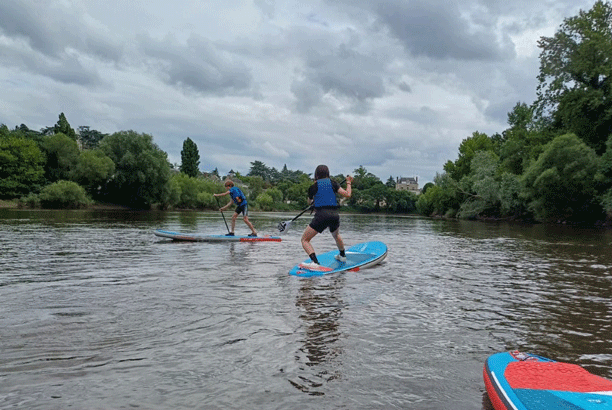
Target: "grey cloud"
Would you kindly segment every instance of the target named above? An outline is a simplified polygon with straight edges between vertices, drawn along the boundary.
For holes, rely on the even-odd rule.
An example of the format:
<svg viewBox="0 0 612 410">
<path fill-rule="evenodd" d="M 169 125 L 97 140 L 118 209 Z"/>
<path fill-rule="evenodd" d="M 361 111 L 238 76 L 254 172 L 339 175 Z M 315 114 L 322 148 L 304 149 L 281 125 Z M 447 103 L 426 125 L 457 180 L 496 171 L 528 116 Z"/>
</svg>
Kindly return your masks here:
<svg viewBox="0 0 612 410">
<path fill-rule="evenodd" d="M 108 33 L 103 33 L 89 25 L 85 21 L 84 16 L 76 13 L 71 9 L 56 7 L 59 5 L 49 2 L 27 1 L 1 1 L 0 6 L 0 32 L 11 38 L 21 38 L 26 40 L 32 49 L 49 57 L 61 58 L 68 48 L 73 48 L 82 53 L 94 56 L 105 61 L 118 61 L 123 53 L 122 45 L 112 39 Z"/>
<path fill-rule="evenodd" d="M 406 82 L 403 81 L 399 83 L 398 86 L 399 89 L 405 92 L 410 92 L 412 91 L 411 88 Z"/>
<path fill-rule="evenodd" d="M 220 95 L 239 94 L 251 90 L 253 78 L 249 68 L 239 60 L 233 58 L 229 53 L 221 51 L 211 42 L 201 37 L 191 36 L 184 46 L 169 38 L 160 41 L 147 37 L 141 38 L 141 47 L 146 55 L 161 62 L 159 69 L 165 74 L 164 79 L 168 84 L 180 86 L 200 92 L 209 93 Z"/>
<path fill-rule="evenodd" d="M 427 106 L 423 106 L 418 109 L 414 108 L 403 108 L 397 107 L 385 111 L 385 116 L 395 119 L 408 121 L 429 126 L 442 124 L 444 119 L 440 113 Z"/>
<path fill-rule="evenodd" d="M 62 59 L 59 64 L 47 65 L 43 67 L 39 66 L 34 70 L 44 74 L 57 81 L 68 84 L 76 84 L 86 86 L 99 85 L 103 83 L 103 82 L 96 70 L 85 69 L 77 59 L 68 57 L 69 58 Z"/>
<path fill-rule="evenodd" d="M 275 11 L 275 4 L 274 0 L 254 0 L 253 2 L 255 6 L 257 6 L 266 17 L 270 18 L 270 19 L 274 17 Z"/>
<path fill-rule="evenodd" d="M 300 113 L 306 113 L 314 106 L 315 106 L 320 102 L 323 95 L 321 89 L 318 85 L 306 80 L 295 80 L 291 86 L 291 91 L 297 99 L 296 106 L 296 111 Z"/>
<path fill-rule="evenodd" d="M 53 55 L 62 50 L 61 47 L 53 41 L 51 33 L 49 33 L 46 27 L 47 22 L 43 23 L 42 15 L 33 8 L 28 8 L 26 4 L 10 1 L 0 2 L 0 29 L 8 36 L 22 37 L 28 40 L 33 49 L 48 55 Z"/>
<path fill-rule="evenodd" d="M 98 72 L 94 69 L 84 67 L 75 56 L 63 54 L 60 58 L 52 58 L 27 50 L 5 46 L 0 48 L 0 63 L 6 66 L 17 67 L 26 71 L 46 77 L 65 84 L 76 84 L 86 86 L 95 86 L 103 83 Z"/>
<path fill-rule="evenodd" d="M 382 97 L 385 93 L 383 78 L 384 70 L 383 64 L 372 57 L 357 52 L 344 45 L 342 45 L 335 50 L 320 50 L 310 49 L 304 54 L 306 69 L 302 74 L 307 80 L 294 82 L 291 90 L 300 101 L 298 105 L 298 110 L 304 112 L 317 103 L 323 94 L 332 92 L 353 101 L 352 111 L 360 113 L 367 112 L 370 99 Z"/>
<path fill-rule="evenodd" d="M 509 38 L 505 37 L 502 44 L 497 43 L 494 26 L 495 20 L 491 21 L 487 27 L 478 27 L 461 16 L 461 12 L 456 5 L 450 2 L 410 1 L 390 0 L 379 4 L 375 11 L 381 23 L 388 27 L 392 35 L 399 39 L 412 54 L 419 56 L 425 56 L 436 59 L 477 60 L 505 60 L 514 57 L 514 48 Z"/>
</svg>

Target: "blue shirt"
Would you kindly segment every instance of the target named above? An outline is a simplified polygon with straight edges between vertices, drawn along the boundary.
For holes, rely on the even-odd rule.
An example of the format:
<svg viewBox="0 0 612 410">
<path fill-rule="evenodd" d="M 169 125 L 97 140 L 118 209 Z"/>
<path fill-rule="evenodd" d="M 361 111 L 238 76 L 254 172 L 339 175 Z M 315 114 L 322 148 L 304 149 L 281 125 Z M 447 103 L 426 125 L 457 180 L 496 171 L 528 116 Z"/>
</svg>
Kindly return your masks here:
<svg viewBox="0 0 612 410">
<path fill-rule="evenodd" d="M 231 197 L 235 204 L 239 206 L 243 206 L 247 204 L 247 200 L 244 194 L 239 188 L 234 186 L 229 189 L 229 193 Z"/>
</svg>

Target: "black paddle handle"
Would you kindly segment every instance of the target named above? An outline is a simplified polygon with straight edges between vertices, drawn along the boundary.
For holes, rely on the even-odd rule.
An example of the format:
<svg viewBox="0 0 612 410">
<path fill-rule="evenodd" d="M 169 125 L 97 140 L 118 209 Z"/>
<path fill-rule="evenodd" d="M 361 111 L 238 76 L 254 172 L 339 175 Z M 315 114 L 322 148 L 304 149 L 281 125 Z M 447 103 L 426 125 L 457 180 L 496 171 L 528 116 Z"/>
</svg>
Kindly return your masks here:
<svg viewBox="0 0 612 410">
<path fill-rule="evenodd" d="M 297 219 L 303 214 L 307 211 L 313 208 L 313 207 L 314 206 L 310 205 L 307 207 L 295 217 L 290 221 L 295 221 Z"/>
<path fill-rule="evenodd" d="M 214 196 L 221 211 L 222 216 L 225 223 L 226 227 L 228 231 L 228 233 L 231 233 L 229 229 L 228 225 L 220 205 L 219 201 L 217 197 L 213 195 Z"/>
</svg>

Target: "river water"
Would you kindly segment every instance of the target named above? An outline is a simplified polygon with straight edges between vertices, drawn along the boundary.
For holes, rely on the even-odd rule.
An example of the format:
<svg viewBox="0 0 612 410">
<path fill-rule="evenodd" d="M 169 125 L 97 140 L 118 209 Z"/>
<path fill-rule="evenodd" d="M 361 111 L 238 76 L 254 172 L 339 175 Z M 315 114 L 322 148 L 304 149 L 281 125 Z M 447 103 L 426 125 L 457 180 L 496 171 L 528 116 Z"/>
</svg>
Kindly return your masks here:
<svg viewBox="0 0 612 410">
<path fill-rule="evenodd" d="M 279 243 L 181 243 L 153 236 L 154 229 L 221 234 L 227 231 L 220 213 L 100 211 L 33 211 L 0 209 L 0 409 L 21 409 L 490 409 L 482 377 L 483 362 L 493 353 L 516 349 L 582 365 L 595 374 L 612 379 L 612 231 L 554 226 L 432 220 L 415 217 L 344 215 L 341 229 L 347 246 L 369 239 L 386 242 L 390 254 L 381 265 L 360 271 L 308 279 L 287 275 L 292 266 L 305 258 L 299 239 L 310 216 L 299 218 Z M 261 234 L 277 234 L 276 225 L 296 214 L 254 213 L 250 217 Z M 313 240 L 317 252 L 330 251 L 334 245 L 328 231 Z M 238 219 L 236 233 L 248 233 L 248 227 Z"/>
</svg>

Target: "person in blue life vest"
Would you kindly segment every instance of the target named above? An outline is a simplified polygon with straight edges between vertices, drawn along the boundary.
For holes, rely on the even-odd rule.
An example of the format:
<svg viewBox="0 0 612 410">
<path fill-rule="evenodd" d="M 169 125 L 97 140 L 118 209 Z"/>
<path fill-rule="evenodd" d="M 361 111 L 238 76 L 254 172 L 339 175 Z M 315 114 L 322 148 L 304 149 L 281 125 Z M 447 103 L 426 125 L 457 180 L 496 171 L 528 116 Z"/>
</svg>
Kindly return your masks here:
<svg viewBox="0 0 612 410">
<path fill-rule="evenodd" d="M 227 190 L 226 192 L 218 194 L 214 194 L 215 197 L 229 195 L 231 198 L 227 205 L 220 208 L 220 212 L 230 207 L 232 203 L 236 204 L 236 208 L 232 216 L 231 225 L 231 231 L 225 236 L 234 236 L 234 232 L 236 220 L 239 215 L 243 213 L 243 219 L 252 232 L 247 236 L 256 237 L 257 233 L 254 227 L 248 218 L 248 206 L 246 197 L 242 191 L 237 187 L 235 187 L 233 181 L 227 179 L 224 185 Z"/>
<path fill-rule="evenodd" d="M 310 258 L 312 262 L 302 265 L 306 268 L 319 266 L 319 262 L 311 242 L 317 233 L 321 233 L 328 227 L 339 249 L 339 253 L 335 258 L 341 262 L 346 262 L 345 247 L 339 230 L 340 222 L 338 211 L 339 206 L 336 197 L 336 193 L 348 198 L 352 195 L 352 187 L 353 176 L 346 176 L 347 186 L 346 190 L 341 187 L 339 183 L 330 179 L 329 170 L 326 165 L 318 165 L 315 171 L 314 177 L 315 183 L 309 187 L 308 194 L 309 201 L 313 206 L 315 214 L 312 220 L 303 233 L 301 240 L 303 248 Z"/>
</svg>

